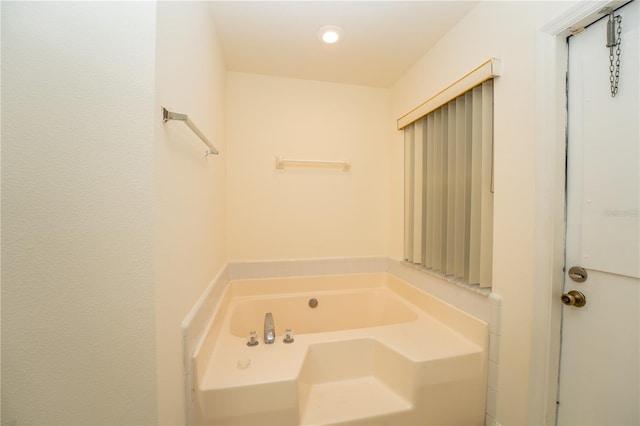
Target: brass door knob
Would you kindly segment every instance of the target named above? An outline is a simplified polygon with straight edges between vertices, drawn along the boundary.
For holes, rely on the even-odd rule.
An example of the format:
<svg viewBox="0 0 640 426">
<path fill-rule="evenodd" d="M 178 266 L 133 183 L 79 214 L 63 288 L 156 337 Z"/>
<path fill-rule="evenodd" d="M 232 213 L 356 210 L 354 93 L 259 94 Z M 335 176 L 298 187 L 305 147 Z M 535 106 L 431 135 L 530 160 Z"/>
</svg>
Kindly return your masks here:
<svg viewBox="0 0 640 426">
<path fill-rule="evenodd" d="M 572 290 L 567 293 L 563 294 L 561 297 L 562 302 L 568 306 L 583 307 L 586 303 L 586 297 L 581 291 Z"/>
</svg>

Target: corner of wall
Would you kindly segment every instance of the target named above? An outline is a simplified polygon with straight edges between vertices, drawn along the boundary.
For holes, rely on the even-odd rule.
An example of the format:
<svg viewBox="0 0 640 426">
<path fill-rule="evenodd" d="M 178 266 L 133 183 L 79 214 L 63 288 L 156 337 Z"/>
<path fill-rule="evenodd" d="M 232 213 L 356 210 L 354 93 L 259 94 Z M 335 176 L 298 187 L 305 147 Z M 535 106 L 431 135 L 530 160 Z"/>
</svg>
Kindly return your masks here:
<svg viewBox="0 0 640 426">
<path fill-rule="evenodd" d="M 181 425 L 185 422 L 185 399 L 183 379 L 188 366 L 182 352 L 183 344 L 193 344 L 194 334 L 187 329 L 182 342 L 179 330 L 185 318 L 196 303 L 212 303 L 207 299 L 201 299 L 212 282 L 226 274 L 226 165 L 228 153 L 226 145 L 226 70 L 209 5 L 205 2 L 157 2 L 155 111 L 157 111 L 155 126 L 154 165 L 155 286 L 158 395 L 159 424 Z M 186 114 L 211 143 L 219 149 L 219 155 L 204 156 L 206 147 L 190 128 L 177 121 L 161 122 L 160 105 L 174 112 Z M 207 320 L 196 316 L 191 319 L 195 324 Z"/>
</svg>

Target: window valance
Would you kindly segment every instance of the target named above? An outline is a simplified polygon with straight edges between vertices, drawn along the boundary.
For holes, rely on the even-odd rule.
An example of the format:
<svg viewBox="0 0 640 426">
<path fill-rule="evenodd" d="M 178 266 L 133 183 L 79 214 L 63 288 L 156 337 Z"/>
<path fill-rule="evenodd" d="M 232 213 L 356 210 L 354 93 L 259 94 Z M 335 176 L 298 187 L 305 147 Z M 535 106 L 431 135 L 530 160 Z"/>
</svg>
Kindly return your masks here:
<svg viewBox="0 0 640 426">
<path fill-rule="evenodd" d="M 500 75 L 500 60 L 496 58 L 491 58 L 485 62 L 433 96 L 404 115 L 397 120 L 397 127 L 399 130 L 403 128 L 440 107 L 453 99 L 486 81 Z"/>
</svg>

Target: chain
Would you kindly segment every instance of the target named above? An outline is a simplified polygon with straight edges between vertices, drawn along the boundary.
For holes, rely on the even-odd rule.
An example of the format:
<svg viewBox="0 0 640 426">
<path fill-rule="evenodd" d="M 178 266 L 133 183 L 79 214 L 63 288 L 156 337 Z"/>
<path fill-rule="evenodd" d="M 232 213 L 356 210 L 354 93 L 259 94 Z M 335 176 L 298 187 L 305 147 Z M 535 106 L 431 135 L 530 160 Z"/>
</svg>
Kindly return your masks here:
<svg viewBox="0 0 640 426">
<path fill-rule="evenodd" d="M 617 94 L 618 90 L 620 67 L 621 41 L 621 33 L 622 29 L 621 25 L 622 17 L 619 15 L 614 18 L 617 22 L 617 35 L 616 44 L 615 59 L 614 56 L 614 49 L 612 45 L 610 48 L 610 53 L 609 57 L 610 61 L 610 75 L 611 95 L 613 98 Z M 614 64 L 614 58 L 615 60 L 615 67 Z"/>
</svg>

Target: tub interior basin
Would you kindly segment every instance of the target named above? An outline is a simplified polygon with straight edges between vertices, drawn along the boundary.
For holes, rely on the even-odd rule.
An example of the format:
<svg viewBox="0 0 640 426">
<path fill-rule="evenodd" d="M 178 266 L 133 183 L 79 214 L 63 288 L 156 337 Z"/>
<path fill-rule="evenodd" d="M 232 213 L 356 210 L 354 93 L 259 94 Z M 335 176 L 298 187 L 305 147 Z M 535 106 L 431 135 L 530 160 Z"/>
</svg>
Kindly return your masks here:
<svg viewBox="0 0 640 426">
<path fill-rule="evenodd" d="M 231 310 L 230 331 L 233 336 L 246 338 L 250 330 L 262 335 L 265 313 L 272 312 L 275 324 L 276 333 L 280 335 L 287 328 L 291 328 L 295 334 L 301 334 L 347 330 L 410 322 L 417 320 L 417 312 L 399 297 L 385 288 L 376 288 L 363 291 L 322 292 L 299 294 L 245 298 L 232 302 Z M 314 307 L 309 306 L 312 298 L 318 303 Z"/>
</svg>

